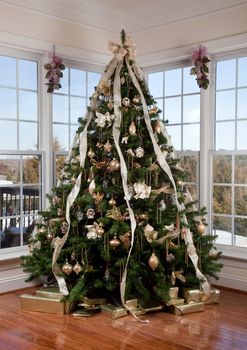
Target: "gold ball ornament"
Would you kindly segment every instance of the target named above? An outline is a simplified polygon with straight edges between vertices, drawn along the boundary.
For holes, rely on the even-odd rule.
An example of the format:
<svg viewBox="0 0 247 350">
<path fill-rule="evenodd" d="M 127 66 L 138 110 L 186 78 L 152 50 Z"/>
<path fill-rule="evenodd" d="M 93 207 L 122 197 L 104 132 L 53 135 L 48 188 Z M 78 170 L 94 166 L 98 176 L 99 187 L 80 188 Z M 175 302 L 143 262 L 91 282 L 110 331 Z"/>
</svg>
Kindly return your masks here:
<svg viewBox="0 0 247 350">
<path fill-rule="evenodd" d="M 120 167 L 120 164 L 118 160 L 114 158 L 110 163 L 109 166 L 109 170 L 112 171 L 118 171 Z"/>
<path fill-rule="evenodd" d="M 144 155 L 144 149 L 142 147 L 138 147 L 135 151 L 135 154 L 137 158 L 142 158 Z"/>
<path fill-rule="evenodd" d="M 130 99 L 128 97 L 124 97 L 122 100 L 122 104 L 126 107 L 129 107 L 130 103 Z"/>
<path fill-rule="evenodd" d="M 66 259 L 66 262 L 62 267 L 63 274 L 64 272 L 66 275 L 70 275 L 71 274 L 73 270 L 73 266 L 71 264 L 70 265 Z"/>
<path fill-rule="evenodd" d="M 91 147 L 87 153 L 88 157 L 91 159 L 95 157 L 95 153 L 92 149 Z"/>
<path fill-rule="evenodd" d="M 129 127 L 129 134 L 133 136 L 137 135 L 136 134 L 136 127 L 134 121 L 132 121 Z"/>
<path fill-rule="evenodd" d="M 181 179 L 177 179 L 176 182 L 177 186 L 182 186 L 183 185 L 183 181 Z"/>
<path fill-rule="evenodd" d="M 102 226 L 102 224 L 101 224 L 97 226 L 96 231 L 96 232 L 98 236 L 103 236 L 104 232 L 104 230 Z"/>
<path fill-rule="evenodd" d="M 201 222 L 197 224 L 197 232 L 202 235 L 205 231 L 205 225 Z"/>
<path fill-rule="evenodd" d="M 116 204 L 116 200 L 113 198 L 111 198 L 108 203 L 109 203 L 110 206 L 115 206 Z"/>
<path fill-rule="evenodd" d="M 132 100 L 133 103 L 137 105 L 141 103 L 141 97 L 136 95 Z"/>
<path fill-rule="evenodd" d="M 82 267 L 77 261 L 73 268 L 73 270 L 77 275 L 82 271 Z"/>
<path fill-rule="evenodd" d="M 72 178 L 71 176 L 71 180 L 72 184 L 75 184 L 77 180 L 77 178 L 73 176 Z"/>
<path fill-rule="evenodd" d="M 43 226 L 38 229 L 38 233 L 42 234 L 46 234 L 47 232 L 47 228 L 44 226 Z"/>
<path fill-rule="evenodd" d="M 119 247 L 119 246 L 121 243 L 117 238 L 116 234 L 113 239 L 109 241 L 109 243 L 112 248 L 116 248 Z"/>
<path fill-rule="evenodd" d="M 48 241 L 51 241 L 53 238 L 53 234 L 50 232 L 48 232 L 46 237 Z"/>
<path fill-rule="evenodd" d="M 148 262 L 148 264 L 153 271 L 156 269 L 159 263 L 159 261 L 156 255 L 154 254 L 156 253 L 152 253 L 152 254 L 149 259 Z"/>
</svg>

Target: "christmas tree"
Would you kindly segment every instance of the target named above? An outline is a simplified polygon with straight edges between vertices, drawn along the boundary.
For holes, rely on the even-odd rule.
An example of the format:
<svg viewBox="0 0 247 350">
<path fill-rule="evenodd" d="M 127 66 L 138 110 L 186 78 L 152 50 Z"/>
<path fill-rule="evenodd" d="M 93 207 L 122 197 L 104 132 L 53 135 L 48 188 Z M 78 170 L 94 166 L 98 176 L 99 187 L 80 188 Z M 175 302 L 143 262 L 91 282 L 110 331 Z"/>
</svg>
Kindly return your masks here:
<svg viewBox="0 0 247 350">
<path fill-rule="evenodd" d="M 149 91 L 141 70 L 135 62 L 135 46 L 131 39 L 122 30 L 122 45 L 110 43 L 110 48 L 114 55 L 93 94 L 85 118 L 81 119 L 70 153 L 61 173 L 59 182 L 48 197 L 50 202 L 49 208 L 41 213 L 40 217 L 36 222 L 35 231 L 30 243 L 30 255 L 23 257 L 23 269 L 31 274 L 29 280 L 45 275 L 48 280 L 52 280 L 51 276 L 55 277 L 61 293 L 71 300 L 78 300 L 84 296 L 101 296 L 111 300 L 121 300 L 123 305 L 127 299 L 134 297 L 140 301 L 145 302 L 155 297 L 163 301 L 169 300 L 169 290 L 171 286 L 186 287 L 200 287 L 207 293 L 210 289 L 206 276 L 215 276 L 222 266 L 216 261 L 219 255 L 213 246 L 214 237 L 205 233 L 205 208 L 198 210 L 183 182 L 185 174 L 180 167 L 171 141 L 164 124 L 159 118 L 160 111 Z"/>
</svg>

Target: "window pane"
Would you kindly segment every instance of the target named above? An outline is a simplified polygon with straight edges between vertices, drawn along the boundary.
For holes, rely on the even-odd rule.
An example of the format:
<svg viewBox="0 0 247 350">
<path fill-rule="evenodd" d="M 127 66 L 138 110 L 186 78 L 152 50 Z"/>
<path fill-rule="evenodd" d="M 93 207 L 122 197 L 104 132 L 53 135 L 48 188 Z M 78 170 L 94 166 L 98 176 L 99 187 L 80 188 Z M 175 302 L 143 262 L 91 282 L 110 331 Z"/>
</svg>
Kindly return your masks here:
<svg viewBox="0 0 247 350">
<path fill-rule="evenodd" d="M 216 95 L 216 120 L 236 119 L 235 118 L 235 91 L 225 91 L 221 92 L 217 92 Z"/>
<path fill-rule="evenodd" d="M 186 184 L 186 186 L 188 189 L 191 195 L 193 200 L 196 201 L 198 201 L 198 195 L 197 186 L 192 184 Z"/>
<path fill-rule="evenodd" d="M 37 141 L 37 123 L 20 122 L 19 127 L 19 131 L 20 147 L 18 147 L 22 150 L 37 150 L 38 146 Z"/>
<path fill-rule="evenodd" d="M 11 187 L 11 185 L 18 183 L 20 180 L 20 159 L 18 156 L 2 155 L 0 157 L 0 186 L 7 186 Z M 4 190 L 1 189 L 2 193 L 5 193 Z"/>
<path fill-rule="evenodd" d="M 238 91 L 238 118 L 247 118 L 247 89 L 241 89 L 239 90 Z"/>
<path fill-rule="evenodd" d="M 235 245 L 241 247 L 246 247 L 247 249 L 247 229 L 246 231 L 247 223 L 247 219 L 243 218 L 235 218 L 234 221 L 235 242 Z"/>
<path fill-rule="evenodd" d="M 167 125 L 166 127 L 169 134 L 171 138 L 173 144 L 176 150 L 181 150 L 181 126 L 171 126 Z"/>
<path fill-rule="evenodd" d="M 228 155 L 225 156 L 221 155 L 216 156 L 216 154 L 213 158 L 213 182 L 216 183 L 231 183 L 232 179 L 232 156 Z"/>
<path fill-rule="evenodd" d="M 231 204 L 232 198 L 232 194 L 231 187 L 229 186 L 219 186 L 215 185 L 214 187 L 213 185 L 213 211 L 214 213 L 225 214 L 231 214 L 232 212 L 231 208 L 232 208 Z"/>
<path fill-rule="evenodd" d="M 16 87 L 16 59 L 11 57 L 1 56 L 0 57 L 0 85 L 12 87 Z"/>
<path fill-rule="evenodd" d="M 0 143 L 0 149 L 2 150 L 6 149 L 7 150 L 16 150 L 17 148 L 17 123 L 13 121 L 1 121 L 0 119 L 0 128 L 1 132 Z"/>
<path fill-rule="evenodd" d="M 70 111 L 71 118 L 70 122 L 73 123 L 78 123 L 78 118 L 81 117 L 81 119 L 84 115 L 86 110 L 86 100 L 85 98 L 75 97 L 71 97 L 71 113 Z"/>
<path fill-rule="evenodd" d="M 68 107 L 68 98 L 67 96 L 53 95 L 53 121 L 56 122 L 60 122 L 67 123 L 69 122 Z"/>
<path fill-rule="evenodd" d="M 233 60 L 228 60 L 222 61 L 217 63 L 216 86 L 217 90 L 220 89 L 230 88 L 235 87 L 236 81 L 236 61 L 235 59 Z"/>
<path fill-rule="evenodd" d="M 39 188 L 34 186 L 25 186 L 23 189 L 23 199 L 22 197 L 23 203 L 23 211 L 25 215 L 28 214 L 38 214 L 39 206 Z M 31 218 L 30 217 L 26 217 L 27 221 Z"/>
<path fill-rule="evenodd" d="M 238 59 L 238 86 L 247 86 L 247 57 L 243 57 Z"/>
<path fill-rule="evenodd" d="M 190 71 L 191 67 L 185 67 L 187 68 L 183 68 L 183 92 L 185 93 L 189 93 L 200 92 L 200 88 L 198 86 L 194 75 L 190 75 Z"/>
<path fill-rule="evenodd" d="M 17 116 L 17 108 L 16 95 L 16 91 L 12 89 L 10 89 L 0 88 L 0 117 L 5 118 L 16 118 Z"/>
<path fill-rule="evenodd" d="M 32 235 L 33 230 L 34 226 L 34 222 L 36 219 L 36 217 L 34 216 L 25 216 L 23 222 L 24 220 L 23 235 L 23 245 L 25 245 L 29 244 L 29 239 Z"/>
<path fill-rule="evenodd" d="M 88 72 L 88 88 L 87 93 L 88 91 L 88 97 L 89 97 L 94 93 L 95 89 L 95 88 L 98 84 L 101 77 L 101 74 L 93 72 Z"/>
<path fill-rule="evenodd" d="M 78 129 L 78 125 L 75 125 L 71 124 L 70 127 L 70 144 L 71 146 L 74 139 L 74 135 L 75 137 L 76 132 Z"/>
<path fill-rule="evenodd" d="M 173 70 L 170 70 L 165 72 L 165 96 L 177 95 L 181 94 L 181 81 L 182 69 L 177 69 Z"/>
<path fill-rule="evenodd" d="M 62 71 L 63 76 L 60 80 L 60 82 L 62 86 L 62 88 L 58 90 L 55 90 L 56 93 L 63 94 L 68 94 L 68 73 L 69 69 L 68 68 L 64 68 L 66 69 Z"/>
<path fill-rule="evenodd" d="M 23 183 L 28 184 L 34 184 L 32 183 L 38 184 L 40 181 L 40 164 L 39 157 L 35 156 L 23 156 Z"/>
<path fill-rule="evenodd" d="M 14 226 L 16 222 L 16 216 L 20 214 L 20 187 L 12 184 L 0 188 L 2 189 L 1 190 L 1 196 L 3 203 L 3 211 L 4 215 L 8 217 L 7 223 L 9 227 L 11 225 Z M 13 220 L 9 217 L 14 217 Z"/>
<path fill-rule="evenodd" d="M 216 123 L 216 149 L 218 150 L 223 149 L 230 150 L 234 150 L 235 148 L 235 126 L 234 122 L 228 122 L 224 123 Z M 227 134 L 227 138 L 226 136 Z"/>
<path fill-rule="evenodd" d="M 69 141 L 68 139 L 69 135 L 68 132 L 68 125 L 63 125 L 53 124 L 53 137 L 56 141 L 57 146 L 58 150 L 68 150 L 69 147 L 68 142 Z"/>
<path fill-rule="evenodd" d="M 21 230 L 20 223 L 20 218 L 7 218 L 3 219 L 0 219 L 0 226 L 1 248 L 6 248 L 18 246 L 20 245 Z"/>
<path fill-rule="evenodd" d="M 82 96 L 86 97 L 86 72 L 78 69 L 72 69 L 71 67 L 70 72 L 70 82 L 71 86 L 70 87 L 70 91 L 71 95 Z"/>
<path fill-rule="evenodd" d="M 148 78 L 148 82 L 149 88 L 151 95 L 155 98 L 164 96 L 163 95 L 163 72 L 157 72 L 159 73 L 155 73 L 149 74 Z"/>
<path fill-rule="evenodd" d="M 170 124 L 181 123 L 181 97 L 177 97 L 173 98 L 166 98 L 165 101 L 165 119 L 168 119 Z"/>
<path fill-rule="evenodd" d="M 56 182 L 58 181 L 59 177 L 60 174 L 64 166 L 65 160 L 66 162 L 67 157 L 63 155 L 62 156 L 58 155 L 56 155 Z"/>
<path fill-rule="evenodd" d="M 19 94 L 19 114 L 21 119 L 36 120 L 37 120 L 37 93 L 33 92 L 20 91 Z"/>
<path fill-rule="evenodd" d="M 237 187 L 235 187 L 235 214 L 238 215 L 242 215 L 247 216 L 247 187 L 239 186 Z"/>
<path fill-rule="evenodd" d="M 235 159 L 235 183 L 240 184 L 247 184 L 247 155 L 241 155 L 237 156 L 236 154 Z"/>
<path fill-rule="evenodd" d="M 232 227 L 231 218 L 224 217 L 220 216 L 214 216 L 213 219 L 213 228 L 214 234 L 218 235 L 218 238 L 216 239 L 216 243 L 228 245 L 231 245 L 232 243 Z"/>
<path fill-rule="evenodd" d="M 19 83 L 19 87 L 22 88 L 28 89 L 37 90 L 37 62 L 30 61 L 26 60 L 18 60 L 18 65 Z"/>
<path fill-rule="evenodd" d="M 200 125 L 198 124 L 191 124 L 189 125 L 184 125 L 183 128 L 183 150 L 191 150 L 196 151 L 200 149 Z"/>
<path fill-rule="evenodd" d="M 200 95 L 193 95 L 189 96 L 184 96 L 183 101 L 183 121 L 186 122 L 199 122 L 200 120 Z"/>
<path fill-rule="evenodd" d="M 185 182 L 196 182 L 197 180 L 197 156 L 189 155 L 187 156 L 181 156 L 180 159 L 180 163 L 181 167 L 185 172 L 186 173 Z"/>
<path fill-rule="evenodd" d="M 237 150 L 246 150 L 247 148 L 247 121 L 239 121 L 237 124 Z"/>
</svg>

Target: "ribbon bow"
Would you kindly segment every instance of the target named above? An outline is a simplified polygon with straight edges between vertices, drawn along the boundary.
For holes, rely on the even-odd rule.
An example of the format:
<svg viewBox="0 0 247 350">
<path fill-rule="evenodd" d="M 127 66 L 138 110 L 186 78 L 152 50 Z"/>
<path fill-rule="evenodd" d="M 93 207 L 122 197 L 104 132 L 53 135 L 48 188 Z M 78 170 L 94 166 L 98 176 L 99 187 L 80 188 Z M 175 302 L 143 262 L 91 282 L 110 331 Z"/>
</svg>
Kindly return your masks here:
<svg viewBox="0 0 247 350">
<path fill-rule="evenodd" d="M 119 61 L 123 59 L 126 54 L 128 54 L 130 60 L 134 60 L 136 56 L 136 48 L 135 44 L 133 40 L 130 36 L 126 36 L 124 46 L 122 46 L 112 41 L 111 40 L 108 44 L 108 49 L 116 56 Z"/>
<path fill-rule="evenodd" d="M 107 127 L 110 127 L 112 124 L 113 119 L 114 121 L 114 115 L 110 115 L 110 113 L 108 112 L 104 114 L 100 113 L 101 112 L 96 112 L 97 119 L 96 117 L 95 122 L 96 123 L 98 127 L 104 128 L 107 124 Z"/>
</svg>

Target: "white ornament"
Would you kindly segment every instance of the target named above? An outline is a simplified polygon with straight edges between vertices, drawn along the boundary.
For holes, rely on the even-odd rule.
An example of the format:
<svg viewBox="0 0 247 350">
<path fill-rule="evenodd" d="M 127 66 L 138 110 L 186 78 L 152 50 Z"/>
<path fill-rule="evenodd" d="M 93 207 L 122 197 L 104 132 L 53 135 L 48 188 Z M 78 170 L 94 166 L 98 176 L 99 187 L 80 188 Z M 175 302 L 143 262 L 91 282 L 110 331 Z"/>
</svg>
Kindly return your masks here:
<svg viewBox="0 0 247 350">
<path fill-rule="evenodd" d="M 164 200 L 161 200 L 159 203 L 159 209 L 160 211 L 164 211 L 166 208 L 166 204 Z"/>
<path fill-rule="evenodd" d="M 101 112 L 96 112 L 97 119 L 96 117 L 95 122 L 96 123 L 98 127 L 104 128 L 105 127 L 109 127 L 111 126 L 113 121 L 115 117 L 114 115 L 110 115 L 110 113 L 108 112 L 105 114 L 99 113 Z"/>
<path fill-rule="evenodd" d="M 136 157 L 138 158 L 142 158 L 144 155 L 144 149 L 142 147 L 138 147 L 135 151 Z"/>
<path fill-rule="evenodd" d="M 128 140 L 129 136 L 126 136 L 122 137 L 121 143 L 123 144 L 127 144 L 128 142 Z"/>
<path fill-rule="evenodd" d="M 147 224 L 144 228 L 144 235 L 146 238 L 148 242 L 148 243 L 152 243 L 152 241 L 157 239 L 158 233 L 159 232 L 155 231 L 153 227 L 149 224 Z"/>
<path fill-rule="evenodd" d="M 133 197 L 136 199 L 142 199 L 149 198 L 151 190 L 151 187 L 146 185 L 146 184 L 142 182 L 137 182 L 139 183 L 135 183 L 133 186 L 136 193 L 137 194 Z"/>
<path fill-rule="evenodd" d="M 173 231 L 175 226 L 173 225 L 175 224 L 172 224 L 168 226 L 164 226 L 166 230 L 171 231 Z"/>
<path fill-rule="evenodd" d="M 96 239 L 98 236 L 96 230 L 95 225 L 87 225 L 85 226 L 88 230 L 88 231 L 86 235 L 88 239 Z"/>
<path fill-rule="evenodd" d="M 93 178 L 89 185 L 89 188 L 88 189 L 90 194 L 92 195 L 94 192 L 96 186 L 95 181 Z"/>
</svg>

